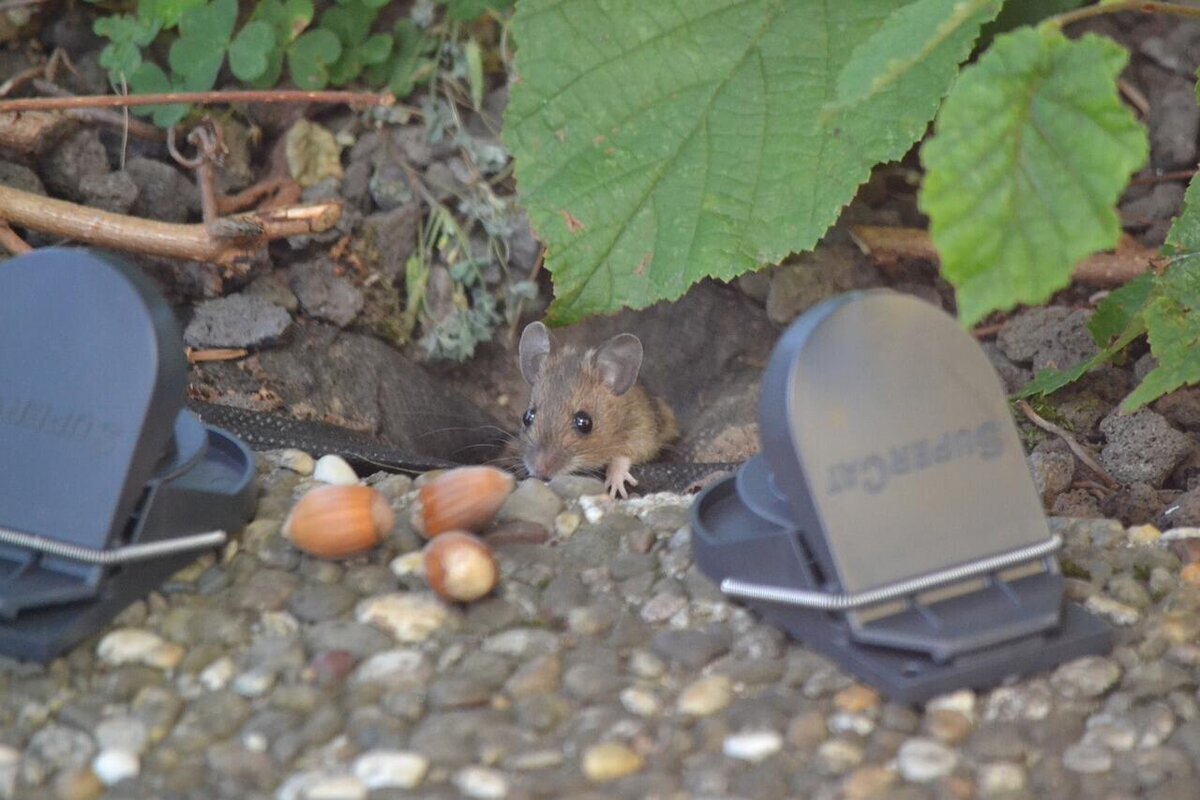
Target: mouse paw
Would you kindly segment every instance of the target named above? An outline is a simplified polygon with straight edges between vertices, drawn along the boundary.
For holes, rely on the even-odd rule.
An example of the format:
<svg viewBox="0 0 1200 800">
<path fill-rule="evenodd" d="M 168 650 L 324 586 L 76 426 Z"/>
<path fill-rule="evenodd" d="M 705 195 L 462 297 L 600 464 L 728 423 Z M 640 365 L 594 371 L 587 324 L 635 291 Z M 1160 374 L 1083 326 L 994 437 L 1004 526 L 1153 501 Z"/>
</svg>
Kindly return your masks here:
<svg viewBox="0 0 1200 800">
<path fill-rule="evenodd" d="M 639 482 L 630 475 L 631 459 L 624 457 L 614 458 L 607 468 L 605 486 L 611 498 L 616 499 L 618 496 L 623 499 L 627 497 L 628 491 L 625 484 L 636 486 Z"/>
</svg>

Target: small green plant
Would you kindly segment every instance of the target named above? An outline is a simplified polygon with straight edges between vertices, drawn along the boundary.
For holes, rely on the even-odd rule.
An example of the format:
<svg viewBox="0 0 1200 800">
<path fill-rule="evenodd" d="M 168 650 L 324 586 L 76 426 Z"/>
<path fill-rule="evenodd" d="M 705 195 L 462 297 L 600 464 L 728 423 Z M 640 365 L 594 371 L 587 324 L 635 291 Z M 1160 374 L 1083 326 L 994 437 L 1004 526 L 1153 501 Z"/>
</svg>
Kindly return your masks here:
<svg viewBox="0 0 1200 800">
<path fill-rule="evenodd" d="M 113 85 L 137 94 L 211 90 L 226 64 L 233 77 L 249 87 L 264 89 L 276 86 L 285 75 L 299 89 L 310 90 L 344 86 L 361 79 L 403 98 L 435 74 L 438 40 L 408 19 L 401 19 L 389 30 L 376 30 L 379 13 L 388 0 L 340 0 L 317 15 L 313 0 L 259 0 L 239 5 L 238 0 L 138 0 L 132 12 L 98 18 L 94 32 L 110 41 L 99 57 Z M 449 18 L 456 22 L 471 20 L 483 13 L 505 10 L 514 0 L 442 0 Z M 185 104 L 139 108 L 163 128 L 177 124 L 189 111 Z M 164 39 L 169 39 L 165 69 L 147 51 Z"/>
</svg>

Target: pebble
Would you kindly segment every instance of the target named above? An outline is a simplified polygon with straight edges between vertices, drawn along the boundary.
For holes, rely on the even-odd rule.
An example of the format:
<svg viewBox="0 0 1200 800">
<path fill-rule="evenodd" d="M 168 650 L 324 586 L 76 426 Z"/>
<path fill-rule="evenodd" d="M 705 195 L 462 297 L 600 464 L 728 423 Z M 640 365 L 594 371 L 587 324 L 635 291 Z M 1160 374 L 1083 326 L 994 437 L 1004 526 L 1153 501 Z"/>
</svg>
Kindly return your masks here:
<svg viewBox="0 0 1200 800">
<path fill-rule="evenodd" d="M 358 478 L 357 474 L 347 461 L 339 455 L 333 454 L 328 454 L 317 459 L 311 474 L 313 480 L 331 485 L 354 485 L 358 483 Z"/>
<path fill-rule="evenodd" d="M 307 452 L 296 449 L 286 449 L 276 452 L 276 462 L 281 467 L 304 477 L 313 476 L 316 464 L 314 458 Z"/>
<path fill-rule="evenodd" d="M 676 708 L 681 713 L 700 717 L 714 714 L 729 705 L 733 695 L 732 681 L 726 675 L 712 675 L 696 680 L 681 691 L 676 702 Z"/>
<path fill-rule="evenodd" d="M 14 797 L 18 774 L 20 765 L 21 753 L 14 748 L 6 745 L 0 745 L 0 798 L 7 800 Z"/>
<path fill-rule="evenodd" d="M 545 482 L 530 477 L 520 482 L 498 511 L 495 518 L 498 523 L 515 522 L 528 522 L 540 525 L 547 530 L 556 530 L 556 518 L 563 509 L 563 501 Z"/>
<path fill-rule="evenodd" d="M 167 641 L 151 631 L 131 628 L 124 628 L 112 631 L 103 637 L 97 647 L 97 656 L 104 662 L 112 666 L 118 666 L 126 664 L 139 664 L 166 671 L 173 670 L 182 660 L 186 652 L 182 646 Z"/>
<path fill-rule="evenodd" d="M 662 702 L 652 691 L 638 687 L 630 687 L 621 691 L 619 698 L 623 707 L 631 713 L 644 717 L 651 717 L 656 716 L 661 712 Z"/>
<path fill-rule="evenodd" d="M 1128 528 L 1127 535 L 1130 542 L 1136 545 L 1144 546 L 1157 544 L 1162 537 L 1162 533 L 1156 526 L 1149 524 L 1144 524 Z"/>
<path fill-rule="evenodd" d="M 822 743 L 816 750 L 816 759 L 818 767 L 825 775 L 841 775 L 860 765 L 864 758 L 863 749 L 858 745 L 845 739 L 835 738 Z"/>
<path fill-rule="evenodd" d="M 1099 773 L 1108 772 L 1113 767 L 1113 759 L 1111 753 L 1102 746 L 1085 743 L 1079 743 L 1069 747 L 1063 752 L 1062 759 L 1063 766 L 1071 771 L 1079 773 Z"/>
<path fill-rule="evenodd" d="M 737 733 L 725 738 L 722 743 L 722 752 L 729 757 L 753 763 L 761 762 L 778 752 L 782 747 L 783 739 L 780 734 L 772 730 L 751 730 Z"/>
<path fill-rule="evenodd" d="M 204 687 L 211 691 L 217 691 L 226 687 L 235 674 L 235 666 L 233 661 L 230 657 L 226 656 L 220 658 L 213 662 L 200 673 L 199 680 Z"/>
<path fill-rule="evenodd" d="M 897 765 L 905 780 L 916 783 L 928 783 L 950 774 L 958 764 L 958 754 L 943 744 L 929 739 L 914 738 L 903 742 L 897 754 Z"/>
<path fill-rule="evenodd" d="M 897 775 L 894 769 L 876 765 L 868 765 L 855 770 L 846 777 L 841 784 L 841 797 L 845 800 L 870 800 L 886 797 L 897 781 Z"/>
<path fill-rule="evenodd" d="M 1097 593 L 1088 598 L 1084 604 L 1086 609 L 1104 617 L 1115 625 L 1124 626 L 1132 626 L 1141 619 L 1142 615 L 1137 609 Z"/>
<path fill-rule="evenodd" d="M 583 754 L 582 767 L 585 776 L 592 782 L 600 783 L 612 781 L 632 774 L 639 771 L 643 765 L 643 758 L 623 743 L 615 742 L 606 742 L 589 746 Z"/>
<path fill-rule="evenodd" d="M 480 800 L 499 800 L 508 796 L 508 783 L 503 774 L 497 770 L 479 766 L 470 766 L 456 772 L 453 778 L 454 785 L 466 796 Z"/>
<path fill-rule="evenodd" d="M 853 714 L 857 714 L 870 710 L 877 709 L 880 705 L 880 697 L 877 691 L 861 684 L 856 683 L 836 693 L 833 699 L 834 706 L 841 711 Z"/>
<path fill-rule="evenodd" d="M 91 766 L 92 771 L 104 786 L 112 786 L 128 778 L 137 776 L 140 772 L 140 761 L 136 755 L 127 751 L 114 749 L 101 751 L 93 760 Z"/>
<path fill-rule="evenodd" d="M 411 685 L 422 685 L 433 675 L 433 667 L 425 654 L 416 649 L 402 648 L 374 654 L 361 663 L 350 676 L 350 685 L 387 684 L 392 687 Z"/>
<path fill-rule="evenodd" d="M 359 603 L 355 611 L 355 617 L 361 623 L 373 625 L 391 634 L 398 642 L 407 643 L 422 642 L 454 621 L 456 615 L 451 608 L 430 593 L 393 593 L 367 599 Z"/>
<path fill-rule="evenodd" d="M 980 795 L 984 797 L 995 797 L 1023 791 L 1027 784 L 1027 777 L 1025 769 L 1018 764 L 1010 762 L 996 762 L 980 765 L 977 770 Z"/>
<path fill-rule="evenodd" d="M 1098 656 L 1087 656 L 1069 662 L 1058 667 L 1051 677 L 1050 683 L 1060 694 L 1069 699 L 1094 698 L 1102 695 L 1118 684 L 1122 673 L 1119 665 L 1110 658 Z"/>
</svg>

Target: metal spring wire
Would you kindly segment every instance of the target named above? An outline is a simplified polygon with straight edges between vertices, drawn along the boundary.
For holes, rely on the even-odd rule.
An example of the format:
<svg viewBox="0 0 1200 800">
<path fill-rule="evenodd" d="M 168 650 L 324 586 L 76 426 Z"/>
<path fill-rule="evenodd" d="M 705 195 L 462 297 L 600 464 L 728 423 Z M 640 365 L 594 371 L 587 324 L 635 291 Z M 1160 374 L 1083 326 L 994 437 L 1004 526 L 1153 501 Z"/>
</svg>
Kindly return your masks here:
<svg viewBox="0 0 1200 800">
<path fill-rule="evenodd" d="M 101 565 L 110 565 L 151 559 L 187 551 L 219 546 L 227 541 L 228 535 L 225 531 L 217 530 L 153 542 L 134 544 L 106 550 L 99 550 L 66 543 L 46 537 L 0 527 L 0 544 L 15 546 L 36 551 L 49 556 Z"/>
<path fill-rule="evenodd" d="M 848 611 L 919 593 L 1049 556 L 1061 548 L 1063 542 L 1060 536 L 1054 535 L 1050 539 L 997 555 L 861 592 L 836 594 L 760 584 L 729 578 L 722 580 L 720 587 L 725 594 L 747 599 L 782 603 L 825 611 Z"/>
</svg>

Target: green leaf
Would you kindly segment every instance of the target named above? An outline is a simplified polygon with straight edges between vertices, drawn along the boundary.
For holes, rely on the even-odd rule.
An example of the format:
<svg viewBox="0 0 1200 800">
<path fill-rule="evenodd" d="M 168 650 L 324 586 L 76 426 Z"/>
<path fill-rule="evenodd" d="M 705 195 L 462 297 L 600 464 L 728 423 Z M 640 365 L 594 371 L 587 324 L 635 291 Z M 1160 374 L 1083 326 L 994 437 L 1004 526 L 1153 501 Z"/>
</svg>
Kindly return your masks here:
<svg viewBox="0 0 1200 800">
<path fill-rule="evenodd" d="M 276 40 L 275 45 L 267 54 L 267 65 L 260 77 L 251 82 L 256 88 L 268 88 L 276 85 L 281 75 L 285 56 L 288 47 L 308 26 L 314 18 L 314 10 L 312 0 L 260 0 L 251 15 L 251 21 L 263 21 L 272 26 Z"/>
<path fill-rule="evenodd" d="M 1088 324 L 1088 328 L 1095 342 L 1102 348 L 1108 346 L 1113 339 L 1125 333 L 1135 324 L 1144 327 L 1139 318 L 1156 289 L 1156 279 L 1152 274 L 1146 273 L 1135 278 L 1125 285 L 1113 291 L 1099 303 L 1094 314 Z"/>
<path fill-rule="evenodd" d="M 981 26 L 996 16 L 1003 0 L 917 0 L 890 16 L 874 35 L 858 46 L 838 78 L 835 106 L 847 106 L 869 102 L 896 84 L 915 70 L 952 69 L 968 56 Z"/>
<path fill-rule="evenodd" d="M 488 12 L 500 12 L 505 11 L 514 5 L 515 0 L 438 0 L 447 8 L 447 15 L 451 20 L 459 22 L 470 22 Z"/>
<path fill-rule="evenodd" d="M 416 85 L 432 76 L 435 65 L 426 57 L 436 48 L 436 41 L 427 35 L 410 20 L 405 19 L 398 22 L 394 29 L 394 42 L 391 59 L 372 67 L 368 71 L 368 78 L 375 84 L 386 82 L 393 95 L 399 99 L 407 97 L 414 89 Z"/>
<path fill-rule="evenodd" d="M 358 76 L 366 65 L 379 63 L 385 60 L 390 51 L 392 40 L 387 34 L 370 35 L 370 30 L 379 11 L 360 0 L 348 0 L 345 4 L 332 7 L 323 14 L 320 21 L 320 28 L 335 33 L 342 45 L 341 57 L 329 69 L 329 81 L 336 85 L 344 85 Z"/>
<path fill-rule="evenodd" d="M 478 42 L 473 38 L 468 40 L 464 47 L 467 70 L 468 83 L 473 107 L 477 110 L 481 108 L 482 104 L 484 88 L 484 76 L 482 56 L 482 50 Z"/>
<path fill-rule="evenodd" d="M 224 48 L 230 40 L 236 20 L 238 9 L 237 0 L 213 0 L 209 4 L 190 7 L 184 11 L 178 24 L 181 36 L 207 42 Z"/>
<path fill-rule="evenodd" d="M 191 9 L 204 5 L 205 0 L 138 0 L 137 7 L 139 16 L 146 20 L 159 23 L 163 29 L 172 29 L 178 25 L 184 13 Z"/>
<path fill-rule="evenodd" d="M 941 256 L 943 275 L 957 287 L 960 322 L 969 326 L 994 309 L 1007 309 L 1018 303 L 1040 303 L 1069 282 L 1071 268 L 1088 254 L 1114 246 L 1121 230 L 1113 205 L 1134 170 L 1147 159 L 1146 134 L 1116 96 L 1115 79 L 1127 60 L 1127 53 L 1114 42 L 1091 35 L 1073 41 L 1052 30 L 1023 29 L 999 37 L 975 65 L 964 69 L 938 117 L 936 134 L 924 144 L 921 154 L 926 171 L 919 204 L 930 217 L 930 234 Z"/>
<path fill-rule="evenodd" d="M 248 82 L 260 77 L 267 71 L 269 64 L 269 55 L 276 45 L 276 34 L 271 25 L 264 21 L 250 21 L 240 30 L 231 43 L 228 51 L 230 68 L 234 75 L 240 80 Z"/>
<path fill-rule="evenodd" d="M 112 83 L 117 86 L 127 81 L 138 69 L 142 63 L 141 48 L 149 44 L 162 28 L 158 23 L 128 15 L 114 15 L 97 19 L 93 26 L 93 31 L 98 35 L 110 39 L 110 43 L 103 48 L 98 57 L 98 64 L 106 70 Z"/>
<path fill-rule="evenodd" d="M 133 94 L 155 94 L 173 91 L 175 88 L 161 68 L 151 62 L 143 62 L 136 72 L 129 77 L 129 87 Z M 175 125 L 187 114 L 188 106 L 183 104 L 141 106 L 134 109 L 135 113 L 152 117 L 155 125 L 165 128 Z"/>
<path fill-rule="evenodd" d="M 290 47 L 287 55 L 289 71 L 292 79 L 299 88 L 307 90 L 318 90 L 325 87 L 329 80 L 329 67 L 336 62 L 340 56 L 342 47 L 336 35 L 327 30 L 317 29 L 301 35 Z"/>
<path fill-rule="evenodd" d="M 168 62 L 173 72 L 181 78 L 181 88 L 187 91 L 204 91 L 212 88 L 221 69 L 237 17 L 237 0 L 213 0 L 210 4 L 189 8 L 183 13 L 179 23 L 180 37 L 172 44 L 168 54 Z"/>
<path fill-rule="evenodd" d="M 1087 0 L 1006 0 L 1000 14 L 991 22 L 984 26 L 979 38 L 980 47 L 986 46 L 998 35 L 1022 26 L 1033 25 L 1047 18 L 1083 6 Z"/>
<path fill-rule="evenodd" d="M 1182 386 L 1200 381 L 1200 358 L 1196 357 L 1200 342 L 1200 271 L 1176 263 L 1161 277 L 1159 290 L 1144 312 L 1149 343 L 1157 365 L 1122 403 L 1123 411 L 1133 411 L 1161 396 Z"/>
<path fill-rule="evenodd" d="M 1174 219 L 1163 246 L 1163 253 L 1177 259 L 1181 257 L 1193 257 L 1200 252 L 1200 176 L 1193 176 L 1187 189 L 1180 214 Z"/>
<path fill-rule="evenodd" d="M 391 34 L 379 33 L 371 36 L 364 41 L 359 48 L 359 54 L 364 63 L 368 65 L 380 64 L 387 60 L 392 51 L 394 40 Z"/>
<path fill-rule="evenodd" d="M 959 49 L 941 46 L 924 67 L 902 71 L 868 103 L 823 112 L 846 65 L 904 3 L 899 0 L 859 0 L 831 3 L 814 0 L 708 0 L 669 4 L 618 0 L 603 4 L 582 0 L 521 0 L 513 21 L 517 78 L 506 113 L 505 140 L 515 157 L 519 188 L 536 231 L 547 245 L 547 263 L 557 287 L 551 318 L 560 324 L 626 306 L 638 308 L 678 296 L 705 275 L 726 279 L 814 246 L 877 162 L 899 158 L 922 133 L 954 78 Z M 975 34 L 965 26 L 952 37 L 956 47 L 968 47 Z"/>
</svg>

